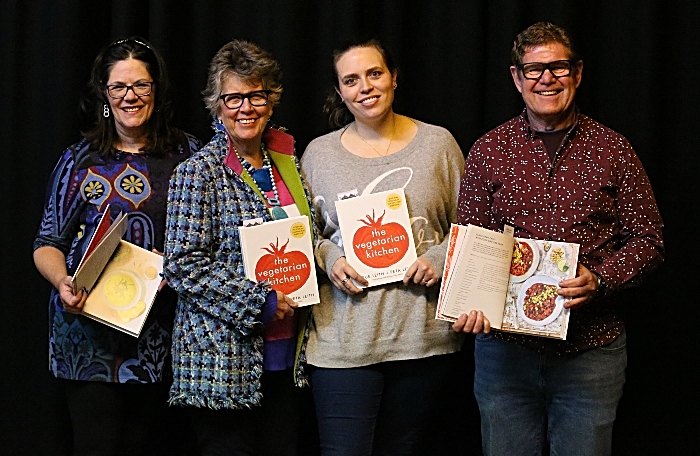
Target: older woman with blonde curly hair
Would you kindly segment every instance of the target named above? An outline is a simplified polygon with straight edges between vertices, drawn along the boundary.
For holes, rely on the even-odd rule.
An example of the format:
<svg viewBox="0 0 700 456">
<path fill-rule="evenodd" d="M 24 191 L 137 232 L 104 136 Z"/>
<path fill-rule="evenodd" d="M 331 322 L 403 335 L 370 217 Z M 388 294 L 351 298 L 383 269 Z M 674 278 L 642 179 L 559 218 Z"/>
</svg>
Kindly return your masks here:
<svg viewBox="0 0 700 456">
<path fill-rule="evenodd" d="M 174 381 L 170 393 L 170 404 L 188 406 L 202 454 L 296 455 L 296 429 L 299 422 L 300 390 L 303 376 L 297 362 L 297 325 L 305 322 L 295 303 L 282 292 L 273 290 L 268 282 L 253 282 L 245 276 L 239 233 L 244 220 L 260 218 L 266 221 L 283 216 L 284 207 L 295 205 L 300 213 L 310 217 L 310 203 L 299 173 L 292 136 L 270 126 L 270 118 L 282 92 L 280 67 L 270 54 L 253 43 L 235 40 L 223 46 L 211 61 L 204 100 L 214 119 L 215 135 L 201 151 L 179 166 L 171 178 L 166 229 L 164 274 L 169 284 L 179 295 L 173 338 Z"/>
</svg>

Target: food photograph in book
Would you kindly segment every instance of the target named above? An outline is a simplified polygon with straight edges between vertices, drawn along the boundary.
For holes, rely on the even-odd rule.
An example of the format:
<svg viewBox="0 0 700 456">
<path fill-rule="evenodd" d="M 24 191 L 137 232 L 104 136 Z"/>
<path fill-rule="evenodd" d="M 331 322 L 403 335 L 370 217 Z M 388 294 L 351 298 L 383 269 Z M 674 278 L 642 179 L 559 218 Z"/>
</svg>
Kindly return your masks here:
<svg viewBox="0 0 700 456">
<path fill-rule="evenodd" d="M 564 308 L 565 298 L 558 295 L 558 282 L 575 277 L 578 258 L 578 245 L 564 242 L 538 241 L 523 239 L 516 239 L 513 252 L 507 296 L 502 325 L 502 330 L 546 337 L 565 338 L 568 328 L 569 310 Z"/>
<path fill-rule="evenodd" d="M 85 315 L 136 337 L 139 335 L 161 284 L 162 257 L 159 255 L 122 240 L 88 296 L 83 311 Z"/>
</svg>

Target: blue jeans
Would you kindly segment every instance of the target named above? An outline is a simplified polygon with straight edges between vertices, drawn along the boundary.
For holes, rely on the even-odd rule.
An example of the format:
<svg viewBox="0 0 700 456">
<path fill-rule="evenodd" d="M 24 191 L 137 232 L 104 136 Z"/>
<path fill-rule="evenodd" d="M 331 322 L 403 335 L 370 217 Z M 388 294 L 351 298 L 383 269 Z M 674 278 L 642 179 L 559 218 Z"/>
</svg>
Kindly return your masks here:
<svg viewBox="0 0 700 456">
<path fill-rule="evenodd" d="M 558 355 L 546 352 L 540 353 L 497 339 L 490 335 L 478 335 L 475 345 L 475 374 L 474 391 L 479 406 L 482 423 L 482 443 L 485 456 L 530 456 L 546 454 L 547 445 L 552 456 L 602 456 L 611 454 L 612 429 L 618 403 L 622 395 L 627 361 L 625 331 L 611 344 L 574 355 Z"/>
<path fill-rule="evenodd" d="M 437 423 L 440 403 L 445 400 L 444 386 L 456 368 L 457 354 L 448 354 L 419 359 L 385 362 L 359 368 L 327 368 L 311 367 L 311 381 L 317 415 L 322 456 L 389 456 L 412 455 L 421 456 L 428 454 L 423 446 L 430 439 L 432 426 Z"/>
</svg>

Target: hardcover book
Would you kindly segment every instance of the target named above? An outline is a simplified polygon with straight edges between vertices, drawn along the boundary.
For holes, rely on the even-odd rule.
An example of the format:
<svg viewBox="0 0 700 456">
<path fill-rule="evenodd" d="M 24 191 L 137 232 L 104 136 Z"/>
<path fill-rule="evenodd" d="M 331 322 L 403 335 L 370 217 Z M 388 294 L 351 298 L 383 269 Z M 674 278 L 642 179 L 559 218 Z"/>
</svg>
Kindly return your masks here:
<svg viewBox="0 0 700 456">
<path fill-rule="evenodd" d="M 567 299 L 558 295 L 558 282 L 575 277 L 578 260 L 579 245 L 574 243 L 514 238 L 510 226 L 502 233 L 471 225 L 465 226 L 453 224 L 451 228 L 447 254 L 436 314 L 436 318 L 453 322 L 462 314 L 468 313 L 472 310 L 482 310 L 494 329 L 549 338 L 566 339 L 570 311 L 563 306 Z"/>
<path fill-rule="evenodd" d="M 127 229 L 128 219 L 126 214 L 119 214 L 110 225 L 109 205 L 105 210 L 100 222 L 72 279 L 73 286 L 75 291 L 82 289 L 88 294 L 83 310 L 84 315 L 135 337 L 139 335 L 160 287 L 163 261 L 161 256 L 121 239 Z"/>
<path fill-rule="evenodd" d="M 240 227 L 239 232 L 246 276 L 252 281 L 268 281 L 273 289 L 281 292 L 288 296 L 300 306 L 316 304 L 320 302 L 309 220 L 306 216 L 301 215 L 258 224 Z"/>
<path fill-rule="evenodd" d="M 336 201 L 336 210 L 347 263 L 369 282 L 369 287 L 403 280 L 406 271 L 417 259 L 415 245 L 404 190 L 401 188 L 392 190 L 344 199 Z"/>
</svg>

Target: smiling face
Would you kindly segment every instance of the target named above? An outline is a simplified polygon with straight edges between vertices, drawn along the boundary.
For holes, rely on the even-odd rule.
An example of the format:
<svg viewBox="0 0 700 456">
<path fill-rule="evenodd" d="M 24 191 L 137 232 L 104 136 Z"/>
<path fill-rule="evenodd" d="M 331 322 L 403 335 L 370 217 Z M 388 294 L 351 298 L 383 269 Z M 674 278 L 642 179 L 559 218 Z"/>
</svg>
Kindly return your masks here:
<svg viewBox="0 0 700 456">
<path fill-rule="evenodd" d="M 245 148 L 246 144 L 259 143 L 268 121 L 273 111 L 273 105 L 270 99 L 265 106 L 251 106 L 250 101 L 247 97 L 238 109 L 227 108 L 222 100 L 219 100 L 219 117 L 222 121 L 230 139 L 239 150 Z M 235 93 L 244 94 L 265 89 L 259 82 L 251 84 L 230 73 L 224 80 L 222 86 L 222 94 L 230 94 Z"/>
<path fill-rule="evenodd" d="M 338 92 L 345 104 L 357 121 L 369 123 L 382 118 L 391 112 L 394 98 L 394 87 L 396 80 L 396 75 L 389 70 L 380 52 L 373 47 L 357 47 L 349 50 L 339 58 L 336 64 L 336 72 L 338 76 Z"/>
<path fill-rule="evenodd" d="M 535 130 L 542 131 L 556 130 L 569 126 L 573 120 L 574 112 L 574 100 L 576 91 L 581 81 L 582 62 L 572 68 L 571 75 L 557 78 L 553 76 L 549 70 L 545 70 L 542 76 L 536 80 L 526 79 L 518 68 L 514 66 L 509 67 L 516 87 L 522 96 L 527 108 L 528 119 Z M 522 63 L 529 63 L 536 62 L 547 63 L 554 61 L 571 59 L 565 46 L 557 42 L 550 42 L 527 49 L 523 56 Z"/>
<path fill-rule="evenodd" d="M 132 89 L 128 90 L 124 98 L 112 98 L 105 92 L 105 96 L 109 102 L 114 118 L 116 130 L 123 143 L 125 138 L 142 138 L 146 133 L 146 125 L 153 112 L 157 87 L 153 84 L 151 94 L 143 96 L 136 96 Z M 130 86 L 142 82 L 152 82 L 153 80 L 144 62 L 130 58 L 116 62 L 112 68 L 106 85 L 125 85 Z"/>
</svg>

